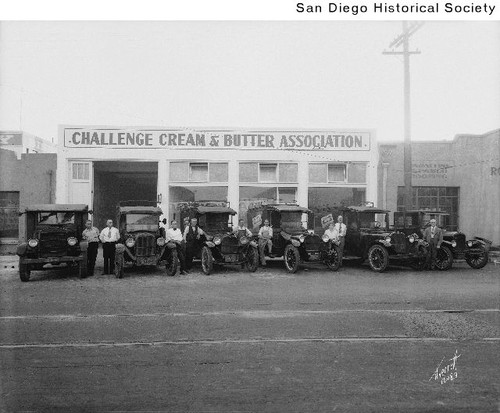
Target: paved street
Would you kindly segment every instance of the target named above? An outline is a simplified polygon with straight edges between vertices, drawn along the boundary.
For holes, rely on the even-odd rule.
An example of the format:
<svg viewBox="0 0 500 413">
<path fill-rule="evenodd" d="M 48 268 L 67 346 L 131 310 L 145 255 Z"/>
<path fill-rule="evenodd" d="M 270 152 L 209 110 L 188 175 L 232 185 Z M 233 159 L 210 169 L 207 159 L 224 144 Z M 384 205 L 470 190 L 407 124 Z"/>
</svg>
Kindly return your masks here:
<svg viewBox="0 0 500 413">
<path fill-rule="evenodd" d="M 371 412 L 433 411 L 452 412 L 491 412 L 500 410 L 499 342 L 500 338 L 500 267 L 490 264 L 480 271 L 459 262 L 450 272 L 420 272 L 392 267 L 382 275 L 371 272 L 368 267 L 348 265 L 335 274 L 311 265 L 292 275 L 287 273 L 279 260 L 251 274 L 234 267 L 224 268 L 207 277 L 196 268 L 189 276 L 166 277 L 160 269 L 149 271 L 141 268 L 127 271 L 123 280 L 99 274 L 82 280 L 59 269 L 32 273 L 32 281 L 23 284 L 19 279 L 15 257 L 1 257 L 0 266 L 0 411 L 48 411 L 52 412 L 97 411 L 290 412 L 334 411 Z"/>
</svg>

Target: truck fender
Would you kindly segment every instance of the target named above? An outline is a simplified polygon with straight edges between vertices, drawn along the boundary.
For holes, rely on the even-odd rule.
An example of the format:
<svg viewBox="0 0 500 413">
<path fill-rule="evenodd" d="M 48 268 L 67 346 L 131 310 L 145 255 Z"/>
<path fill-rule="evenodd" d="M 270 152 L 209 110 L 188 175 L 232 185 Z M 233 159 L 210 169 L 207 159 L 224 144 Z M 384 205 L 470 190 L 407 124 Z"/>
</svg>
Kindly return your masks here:
<svg viewBox="0 0 500 413">
<path fill-rule="evenodd" d="M 17 255 L 21 257 L 26 255 L 28 246 L 27 243 L 22 243 L 18 245 L 16 252 Z"/>
</svg>

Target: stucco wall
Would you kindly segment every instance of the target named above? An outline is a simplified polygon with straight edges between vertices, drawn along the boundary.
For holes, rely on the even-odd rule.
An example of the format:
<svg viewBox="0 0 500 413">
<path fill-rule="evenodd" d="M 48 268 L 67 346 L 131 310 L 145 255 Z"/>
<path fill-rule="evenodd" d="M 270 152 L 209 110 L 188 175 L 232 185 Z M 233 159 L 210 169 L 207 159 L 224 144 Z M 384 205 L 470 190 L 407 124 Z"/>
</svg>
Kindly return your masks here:
<svg viewBox="0 0 500 413">
<path fill-rule="evenodd" d="M 459 187 L 459 229 L 464 232 L 468 237 L 479 236 L 492 240 L 495 245 L 500 245 L 500 129 L 481 135 L 457 135 L 453 141 L 445 142 L 412 142 L 412 161 L 413 167 L 412 186 L 420 186 Z M 403 165 L 403 144 L 379 144 L 380 153 L 379 176 L 379 200 L 384 198 L 382 179 L 383 163 L 388 163 L 386 188 L 387 208 L 393 211 L 397 209 L 397 186 L 404 186 Z"/>
</svg>

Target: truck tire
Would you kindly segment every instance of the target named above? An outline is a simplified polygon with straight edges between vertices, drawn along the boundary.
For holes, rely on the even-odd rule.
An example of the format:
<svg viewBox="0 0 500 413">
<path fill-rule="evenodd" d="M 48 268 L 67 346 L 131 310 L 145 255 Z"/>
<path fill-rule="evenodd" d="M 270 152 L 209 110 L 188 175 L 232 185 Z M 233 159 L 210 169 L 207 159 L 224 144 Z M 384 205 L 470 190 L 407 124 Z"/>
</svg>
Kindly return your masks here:
<svg viewBox="0 0 500 413">
<path fill-rule="evenodd" d="M 331 250 L 327 253 L 325 261 L 325 263 L 330 270 L 333 271 L 337 271 L 340 267 L 341 264 L 340 259 L 340 253 L 339 249 L 336 245 L 332 245 Z"/>
<path fill-rule="evenodd" d="M 246 257 L 246 267 L 247 271 L 251 272 L 255 272 L 257 270 L 259 263 L 259 256 L 257 248 L 252 246 L 249 246 Z"/>
<path fill-rule="evenodd" d="M 368 252 L 368 259 L 371 269 L 376 272 L 383 272 L 387 267 L 389 262 L 389 258 L 387 250 L 383 246 L 375 244 L 371 246 Z"/>
<path fill-rule="evenodd" d="M 205 275 L 210 275 L 213 269 L 213 257 L 212 252 L 209 247 L 205 246 L 203 246 L 201 254 L 201 258 L 202 270 Z"/>
<path fill-rule="evenodd" d="M 22 282 L 28 282 L 30 278 L 30 274 L 31 270 L 30 269 L 29 264 L 27 264 L 23 263 L 21 259 L 19 261 L 19 272 L 20 278 Z"/>
<path fill-rule="evenodd" d="M 435 266 L 438 270 L 445 271 L 451 269 L 453 262 L 453 255 L 449 247 L 441 245 L 441 247 L 437 250 Z"/>
<path fill-rule="evenodd" d="M 488 262 L 488 252 L 484 246 L 481 246 L 481 251 L 480 253 L 476 253 L 470 254 L 471 253 L 466 253 L 465 258 L 466 261 L 469 266 L 475 269 L 479 269 L 484 267 Z"/>
<path fill-rule="evenodd" d="M 288 244 L 285 249 L 284 254 L 285 267 L 289 273 L 296 273 L 298 269 L 300 261 L 300 254 L 297 248 L 291 244 Z"/>
<path fill-rule="evenodd" d="M 174 248 L 171 252 L 170 258 L 165 265 L 166 267 L 166 272 L 168 276 L 175 276 L 178 266 L 178 257 L 177 252 Z"/>
<path fill-rule="evenodd" d="M 82 262 L 81 260 L 78 266 L 79 277 L 82 279 L 82 278 L 86 278 L 88 274 L 87 261 L 87 251 L 84 251 L 82 255 Z"/>
<path fill-rule="evenodd" d="M 117 253 L 119 254 L 115 254 L 115 277 L 119 279 L 123 278 L 124 260 L 124 258 L 123 253 Z"/>
</svg>

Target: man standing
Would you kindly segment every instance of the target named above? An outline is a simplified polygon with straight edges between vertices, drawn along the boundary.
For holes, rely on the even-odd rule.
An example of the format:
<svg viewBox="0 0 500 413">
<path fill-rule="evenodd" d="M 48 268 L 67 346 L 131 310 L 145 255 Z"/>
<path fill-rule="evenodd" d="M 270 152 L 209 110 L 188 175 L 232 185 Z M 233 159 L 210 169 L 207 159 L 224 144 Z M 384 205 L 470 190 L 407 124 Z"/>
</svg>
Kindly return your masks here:
<svg viewBox="0 0 500 413">
<path fill-rule="evenodd" d="M 346 225 L 343 223 L 343 219 L 342 215 L 339 215 L 336 223 L 335 228 L 338 233 L 339 247 L 340 255 L 339 260 L 340 258 L 340 264 L 342 265 L 343 254 L 345 242 L 345 238 L 347 229 Z"/>
<path fill-rule="evenodd" d="M 189 270 L 192 268 L 192 262 L 198 246 L 200 241 L 200 237 L 205 234 L 202 229 L 198 227 L 198 223 L 197 218 L 192 218 L 189 225 L 185 227 L 183 238 L 186 246 L 185 263 L 186 269 Z"/>
<path fill-rule="evenodd" d="M 244 225 L 244 221 L 243 219 L 239 219 L 239 223 L 238 224 L 233 230 L 233 231 L 238 237 L 240 230 L 245 236 L 250 237 L 252 236 L 252 232 Z"/>
<path fill-rule="evenodd" d="M 182 275 L 188 273 L 185 269 L 185 246 L 183 238 L 181 231 L 178 227 L 177 221 L 172 219 L 170 228 L 166 230 L 165 239 L 166 237 L 166 242 L 173 241 L 177 244 L 177 250 L 180 266 L 180 274 Z"/>
<path fill-rule="evenodd" d="M 95 263 L 97 255 L 98 250 L 99 236 L 99 232 L 98 228 L 94 227 L 91 220 L 87 220 L 85 225 L 85 229 L 82 234 L 82 239 L 88 242 L 87 257 L 87 267 L 88 275 L 92 276 L 94 273 Z"/>
<path fill-rule="evenodd" d="M 113 221 L 108 218 L 106 226 L 101 232 L 99 237 L 103 245 L 104 270 L 102 274 L 113 274 L 115 265 L 115 248 L 120 236 L 119 232 L 117 228 L 113 226 Z"/>
<path fill-rule="evenodd" d="M 272 246 L 273 228 L 269 225 L 269 221 L 270 220 L 266 219 L 263 226 L 260 229 L 258 234 L 259 252 L 261 263 L 262 266 L 266 266 L 265 250 L 266 246 L 269 248 L 269 253 L 272 254 Z"/>
<path fill-rule="evenodd" d="M 431 252 L 430 259 L 430 268 L 431 270 L 435 269 L 436 259 L 437 255 L 437 251 L 440 247 L 443 240 L 443 233 L 441 229 L 436 226 L 436 220 L 431 218 L 430 222 L 430 226 L 425 229 L 423 235 L 424 240 L 429 243 L 430 251 Z"/>
</svg>

